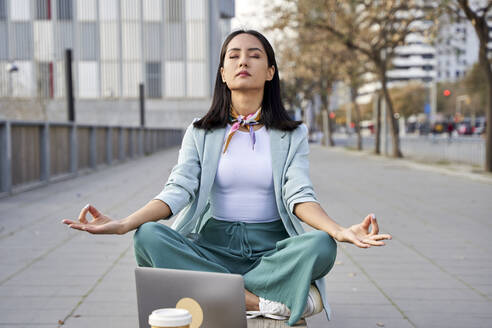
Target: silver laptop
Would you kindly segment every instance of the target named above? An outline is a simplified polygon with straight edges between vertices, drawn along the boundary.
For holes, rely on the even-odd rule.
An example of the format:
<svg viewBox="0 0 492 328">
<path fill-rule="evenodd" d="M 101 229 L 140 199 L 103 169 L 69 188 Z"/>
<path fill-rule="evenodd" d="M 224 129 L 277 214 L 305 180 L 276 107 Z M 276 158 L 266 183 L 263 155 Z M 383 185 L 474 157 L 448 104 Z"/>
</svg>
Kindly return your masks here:
<svg viewBox="0 0 492 328">
<path fill-rule="evenodd" d="M 174 308 L 179 300 L 185 297 L 190 297 L 199 303 L 203 311 L 203 322 L 200 328 L 215 328 L 228 327 L 247 328 L 245 306 L 244 285 L 242 276 L 238 274 L 232 274 L 179 270 L 136 267 L 135 274 L 140 328 L 149 328 L 148 317 L 153 310 L 160 308 Z"/>
</svg>

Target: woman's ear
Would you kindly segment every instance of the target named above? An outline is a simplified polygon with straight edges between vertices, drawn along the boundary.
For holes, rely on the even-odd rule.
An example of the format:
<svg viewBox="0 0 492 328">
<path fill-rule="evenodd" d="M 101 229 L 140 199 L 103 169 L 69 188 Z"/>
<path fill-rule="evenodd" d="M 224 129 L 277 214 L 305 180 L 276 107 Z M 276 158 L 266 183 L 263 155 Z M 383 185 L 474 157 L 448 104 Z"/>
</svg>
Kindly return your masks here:
<svg viewBox="0 0 492 328">
<path fill-rule="evenodd" d="M 220 72 L 223 84 L 224 83 L 225 83 L 224 71 L 223 67 L 220 67 Z"/>
<path fill-rule="evenodd" d="M 271 81 L 273 78 L 275 71 L 275 66 L 273 65 L 269 67 L 267 71 L 267 81 Z"/>
</svg>

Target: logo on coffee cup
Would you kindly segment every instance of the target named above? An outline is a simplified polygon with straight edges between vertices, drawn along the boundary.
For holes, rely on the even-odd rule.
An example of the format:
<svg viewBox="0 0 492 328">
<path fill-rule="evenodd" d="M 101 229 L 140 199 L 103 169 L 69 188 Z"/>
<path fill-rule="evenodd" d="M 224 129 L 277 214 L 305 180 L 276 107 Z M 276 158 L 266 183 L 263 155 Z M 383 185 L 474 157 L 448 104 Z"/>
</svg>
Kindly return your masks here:
<svg viewBox="0 0 492 328">
<path fill-rule="evenodd" d="M 191 298 L 182 298 L 177 303 L 175 308 L 167 308 L 154 310 L 149 317 L 149 323 L 152 328 L 199 328 L 203 322 L 203 310 L 197 301 Z"/>
</svg>

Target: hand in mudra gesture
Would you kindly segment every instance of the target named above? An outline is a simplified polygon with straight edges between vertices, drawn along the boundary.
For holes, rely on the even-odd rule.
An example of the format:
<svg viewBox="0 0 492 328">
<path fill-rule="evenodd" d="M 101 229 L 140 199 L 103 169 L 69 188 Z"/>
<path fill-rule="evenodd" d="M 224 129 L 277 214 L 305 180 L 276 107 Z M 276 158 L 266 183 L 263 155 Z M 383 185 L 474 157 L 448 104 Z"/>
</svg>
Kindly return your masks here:
<svg viewBox="0 0 492 328">
<path fill-rule="evenodd" d="M 62 220 L 62 223 L 69 225 L 71 228 L 89 232 L 93 234 L 119 234 L 123 233 L 122 228 L 120 221 L 112 219 L 105 215 L 99 212 L 95 207 L 91 205 L 86 205 L 81 211 L 79 215 L 78 221 L 74 221 L 66 219 Z M 86 216 L 88 212 L 94 217 L 91 221 L 87 220 Z"/>
<path fill-rule="evenodd" d="M 379 234 L 379 228 L 374 214 L 368 214 L 361 223 L 354 225 L 340 231 L 337 237 L 337 241 L 342 242 L 347 242 L 352 243 L 357 246 L 361 248 L 368 248 L 372 246 L 382 246 L 386 244 L 382 240 L 388 240 L 392 238 L 392 236 L 388 234 Z M 372 224 L 372 230 L 370 228 Z"/>
</svg>

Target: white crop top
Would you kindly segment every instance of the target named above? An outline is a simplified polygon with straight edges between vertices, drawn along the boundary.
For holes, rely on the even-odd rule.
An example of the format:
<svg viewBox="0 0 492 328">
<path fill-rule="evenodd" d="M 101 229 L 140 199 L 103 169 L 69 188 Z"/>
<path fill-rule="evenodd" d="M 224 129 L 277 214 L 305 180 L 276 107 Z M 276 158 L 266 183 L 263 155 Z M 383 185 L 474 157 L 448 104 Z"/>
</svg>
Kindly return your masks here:
<svg viewBox="0 0 492 328">
<path fill-rule="evenodd" d="M 249 132 L 237 130 L 230 141 L 226 153 L 222 154 L 222 148 L 217 171 L 210 197 L 212 217 L 219 220 L 232 221 L 240 221 L 249 223 L 270 222 L 280 219 L 275 198 L 271 158 L 269 134 L 265 126 L 255 131 L 256 140 L 255 148 L 253 152 Z M 228 123 L 226 130 L 225 140 L 231 127 Z"/>
</svg>

